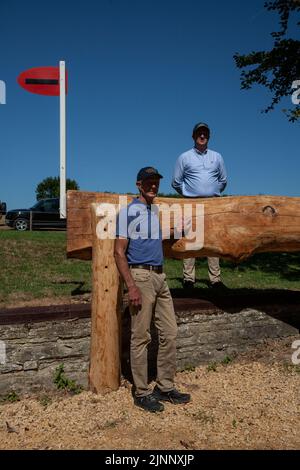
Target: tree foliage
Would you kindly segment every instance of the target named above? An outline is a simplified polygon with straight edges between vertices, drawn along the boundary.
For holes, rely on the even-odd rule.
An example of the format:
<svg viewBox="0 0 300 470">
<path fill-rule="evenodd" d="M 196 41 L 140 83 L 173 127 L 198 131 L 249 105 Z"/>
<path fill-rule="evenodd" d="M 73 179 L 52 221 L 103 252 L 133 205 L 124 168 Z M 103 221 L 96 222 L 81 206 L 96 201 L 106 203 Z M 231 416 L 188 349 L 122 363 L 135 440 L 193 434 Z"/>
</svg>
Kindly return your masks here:
<svg viewBox="0 0 300 470">
<path fill-rule="evenodd" d="M 47 177 L 38 184 L 35 191 L 37 200 L 46 198 L 50 198 L 59 197 L 60 193 L 60 177 Z M 68 178 L 66 180 L 66 190 L 79 190 L 79 186 L 77 182 Z"/>
<path fill-rule="evenodd" d="M 241 89 L 250 89 L 254 83 L 263 85 L 272 92 L 272 101 L 270 105 L 262 111 L 267 113 L 277 105 L 283 97 L 292 95 L 292 83 L 296 80 L 300 80 L 300 41 L 298 40 L 286 37 L 288 30 L 289 22 L 292 12 L 299 14 L 300 10 L 300 0 L 278 0 L 270 2 L 265 2 L 264 6 L 269 11 L 278 11 L 280 18 L 280 30 L 270 34 L 274 39 L 274 46 L 272 50 L 268 51 L 264 51 L 252 52 L 246 55 L 241 55 L 237 52 L 234 56 L 236 66 L 240 69 L 257 65 L 257 67 L 241 72 Z M 293 108 L 284 111 L 290 121 L 296 121 L 300 116 L 300 105 L 294 105 Z M 300 27 L 300 21 L 298 21 L 296 26 Z"/>
</svg>

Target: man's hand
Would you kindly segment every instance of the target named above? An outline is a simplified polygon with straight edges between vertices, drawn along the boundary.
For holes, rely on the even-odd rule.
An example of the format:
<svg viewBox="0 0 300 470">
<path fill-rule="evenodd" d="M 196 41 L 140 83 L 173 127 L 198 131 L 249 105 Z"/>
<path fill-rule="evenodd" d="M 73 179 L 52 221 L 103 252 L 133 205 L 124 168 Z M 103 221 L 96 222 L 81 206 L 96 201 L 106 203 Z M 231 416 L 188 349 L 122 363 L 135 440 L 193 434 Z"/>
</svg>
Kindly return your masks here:
<svg viewBox="0 0 300 470">
<path fill-rule="evenodd" d="M 128 294 L 129 302 L 134 306 L 139 308 L 140 309 L 142 305 L 142 296 L 139 288 L 138 288 L 135 284 L 129 287 L 128 288 Z"/>
<path fill-rule="evenodd" d="M 140 290 L 135 283 L 130 271 L 125 253 L 128 245 L 128 240 L 124 238 L 116 238 L 115 243 L 114 254 L 116 263 L 119 271 L 126 284 L 128 291 L 128 295 L 129 303 L 140 311 L 142 304 L 142 295 Z"/>
</svg>

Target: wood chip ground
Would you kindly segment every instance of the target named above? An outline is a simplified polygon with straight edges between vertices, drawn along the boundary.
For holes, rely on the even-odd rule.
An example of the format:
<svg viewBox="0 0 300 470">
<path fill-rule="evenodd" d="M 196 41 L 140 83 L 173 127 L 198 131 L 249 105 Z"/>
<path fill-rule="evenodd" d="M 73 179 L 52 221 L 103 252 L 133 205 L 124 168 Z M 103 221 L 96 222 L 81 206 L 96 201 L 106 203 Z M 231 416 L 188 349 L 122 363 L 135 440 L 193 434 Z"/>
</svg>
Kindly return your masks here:
<svg viewBox="0 0 300 470">
<path fill-rule="evenodd" d="M 179 372 L 176 377 L 176 386 L 181 390 L 192 394 L 192 402 L 186 405 L 165 404 L 165 412 L 157 414 L 148 413 L 134 406 L 131 394 L 131 385 L 127 382 L 123 382 L 119 390 L 103 396 L 87 392 L 74 396 L 66 394 L 43 395 L 25 398 L 15 403 L 5 403 L 0 406 L 0 449 L 7 449 L 156 449 L 194 450 L 199 449 L 300 449 L 300 379 L 299 366 L 293 366 L 291 362 L 292 349 L 291 344 L 298 337 L 275 341 L 269 341 L 238 357 L 228 364 L 208 365 L 198 367 L 193 371 Z"/>
</svg>

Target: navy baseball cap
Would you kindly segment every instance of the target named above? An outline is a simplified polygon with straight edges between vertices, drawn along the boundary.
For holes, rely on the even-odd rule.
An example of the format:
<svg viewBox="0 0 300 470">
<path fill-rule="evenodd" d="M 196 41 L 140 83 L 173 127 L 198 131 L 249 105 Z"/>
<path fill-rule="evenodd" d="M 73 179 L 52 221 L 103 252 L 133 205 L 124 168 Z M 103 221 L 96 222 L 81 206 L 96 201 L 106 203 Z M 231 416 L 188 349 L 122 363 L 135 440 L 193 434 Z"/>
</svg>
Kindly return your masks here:
<svg viewBox="0 0 300 470">
<path fill-rule="evenodd" d="M 142 181 L 150 177 L 157 176 L 160 178 L 164 178 L 163 177 L 158 171 L 156 168 L 148 166 L 149 167 L 144 167 L 141 169 L 139 171 L 137 175 L 137 181 Z"/>
<path fill-rule="evenodd" d="M 209 136 L 210 135 L 210 131 L 209 127 L 206 123 L 200 122 L 196 124 L 193 129 L 193 134 L 192 132 L 193 138 L 197 132 L 200 128 L 206 128 L 208 132 Z"/>
</svg>

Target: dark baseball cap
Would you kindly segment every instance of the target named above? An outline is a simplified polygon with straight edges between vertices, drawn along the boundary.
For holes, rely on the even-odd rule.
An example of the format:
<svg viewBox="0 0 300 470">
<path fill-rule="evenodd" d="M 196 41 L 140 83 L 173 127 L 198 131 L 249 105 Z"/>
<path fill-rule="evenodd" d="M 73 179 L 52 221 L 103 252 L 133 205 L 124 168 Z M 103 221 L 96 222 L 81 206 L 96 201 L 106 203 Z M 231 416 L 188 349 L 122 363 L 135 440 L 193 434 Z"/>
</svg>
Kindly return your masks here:
<svg viewBox="0 0 300 470">
<path fill-rule="evenodd" d="M 209 127 L 206 123 L 200 122 L 196 124 L 193 129 L 193 135 L 192 133 L 193 137 L 194 137 L 197 132 L 200 128 L 206 128 L 208 130 L 208 134 L 210 135 L 210 131 Z"/>
<path fill-rule="evenodd" d="M 160 178 L 164 178 L 163 177 L 158 171 L 156 168 L 148 166 L 149 167 L 144 167 L 141 169 L 139 171 L 137 175 L 137 181 L 142 181 L 150 177 L 157 176 Z"/>
</svg>

